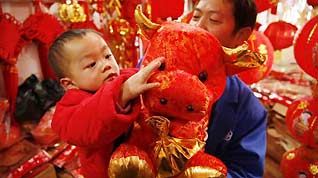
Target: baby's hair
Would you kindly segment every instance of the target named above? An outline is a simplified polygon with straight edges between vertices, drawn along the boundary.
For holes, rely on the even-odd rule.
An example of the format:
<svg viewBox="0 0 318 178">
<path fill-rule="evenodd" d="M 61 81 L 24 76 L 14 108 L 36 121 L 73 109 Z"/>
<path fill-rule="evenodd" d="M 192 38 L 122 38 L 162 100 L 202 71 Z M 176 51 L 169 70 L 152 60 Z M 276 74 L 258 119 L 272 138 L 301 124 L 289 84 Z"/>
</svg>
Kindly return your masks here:
<svg viewBox="0 0 318 178">
<path fill-rule="evenodd" d="M 50 47 L 48 55 L 49 63 L 55 73 L 55 74 L 59 79 L 65 77 L 66 73 L 67 75 L 67 70 L 68 70 L 66 66 L 68 65 L 70 61 L 66 59 L 65 60 L 64 51 L 64 45 L 68 42 L 75 39 L 79 38 L 83 38 L 86 34 L 92 32 L 97 34 L 101 36 L 102 38 L 102 34 L 94 30 L 90 29 L 72 29 L 66 31 L 56 38 L 55 40 Z"/>
</svg>

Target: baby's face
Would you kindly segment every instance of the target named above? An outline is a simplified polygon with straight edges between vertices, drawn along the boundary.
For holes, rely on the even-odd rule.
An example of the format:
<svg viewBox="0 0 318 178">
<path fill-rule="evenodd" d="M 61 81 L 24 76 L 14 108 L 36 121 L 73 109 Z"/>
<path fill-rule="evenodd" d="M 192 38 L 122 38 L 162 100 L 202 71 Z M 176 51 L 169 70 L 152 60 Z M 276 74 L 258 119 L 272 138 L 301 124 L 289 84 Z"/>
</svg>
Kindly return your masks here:
<svg viewBox="0 0 318 178">
<path fill-rule="evenodd" d="M 101 87 L 104 82 L 108 82 L 116 78 L 119 74 L 119 67 L 110 49 L 102 37 L 95 33 L 89 32 L 82 38 L 75 39 L 70 41 L 65 45 L 65 49 L 64 53 L 66 58 L 71 60 L 68 72 L 70 76 L 68 76 L 71 80 L 73 84 L 73 87 L 89 91 L 97 91 Z"/>
</svg>

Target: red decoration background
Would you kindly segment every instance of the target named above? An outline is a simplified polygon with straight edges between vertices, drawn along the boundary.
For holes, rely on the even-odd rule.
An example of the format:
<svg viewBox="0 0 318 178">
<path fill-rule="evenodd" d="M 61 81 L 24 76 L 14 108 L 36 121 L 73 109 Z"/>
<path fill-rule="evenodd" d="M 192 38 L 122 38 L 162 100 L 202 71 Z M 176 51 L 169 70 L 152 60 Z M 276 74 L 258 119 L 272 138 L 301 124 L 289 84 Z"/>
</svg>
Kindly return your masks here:
<svg viewBox="0 0 318 178">
<path fill-rule="evenodd" d="M 303 178 L 299 175 L 306 175 L 306 178 L 316 178 L 318 174 L 318 154 L 317 150 L 313 150 L 307 147 L 303 146 L 300 147 L 292 150 L 285 153 L 284 154 L 281 161 L 280 165 L 281 171 L 284 177 L 285 178 Z"/>
<path fill-rule="evenodd" d="M 249 85 L 257 82 L 264 78 L 269 74 L 272 67 L 274 55 L 274 50 L 272 45 L 268 38 L 262 33 L 258 31 L 253 31 L 252 35 L 250 36 L 248 40 L 249 48 L 252 52 L 253 51 L 259 52 L 265 54 L 267 59 L 265 63 L 261 66 L 257 68 L 245 71 L 242 72 L 238 74 L 239 78 Z"/>
<path fill-rule="evenodd" d="M 309 146 L 316 148 L 318 148 L 318 100 L 317 98 L 309 97 L 305 97 L 294 101 L 288 108 L 286 116 L 286 121 L 287 127 L 291 133 L 293 137 L 304 145 Z M 301 122 L 299 121 L 301 114 L 305 111 L 309 111 L 312 115 L 308 120 L 308 129 L 304 131 L 303 135 L 299 135 L 299 128 L 295 128 L 294 122 Z"/>
<path fill-rule="evenodd" d="M 318 0 L 307 0 L 307 2 L 309 5 L 316 6 L 318 5 Z"/>
<path fill-rule="evenodd" d="M 274 50 L 278 50 L 283 49 L 289 47 L 293 44 L 294 37 L 297 30 L 297 28 L 295 25 L 288 23 L 284 21 L 279 21 L 269 24 L 269 25 L 264 32 L 264 34 L 268 37 L 272 44 L 274 48 Z"/>
<path fill-rule="evenodd" d="M 151 5 L 151 18 L 155 21 L 157 21 L 157 18 L 169 18 L 167 17 L 177 18 L 183 14 L 184 6 L 184 0 L 149 0 L 149 4 Z"/>
<path fill-rule="evenodd" d="M 315 45 L 318 45 L 318 15 L 313 18 L 305 23 L 298 36 L 295 43 L 294 50 L 296 61 L 301 68 L 308 74 L 316 79 L 318 79 L 318 69 L 317 64 L 318 66 L 318 61 L 314 61 L 313 58 L 313 49 Z"/>
<path fill-rule="evenodd" d="M 255 0 L 256 5 L 258 12 L 261 12 L 274 7 L 276 6 L 279 0 Z"/>
</svg>

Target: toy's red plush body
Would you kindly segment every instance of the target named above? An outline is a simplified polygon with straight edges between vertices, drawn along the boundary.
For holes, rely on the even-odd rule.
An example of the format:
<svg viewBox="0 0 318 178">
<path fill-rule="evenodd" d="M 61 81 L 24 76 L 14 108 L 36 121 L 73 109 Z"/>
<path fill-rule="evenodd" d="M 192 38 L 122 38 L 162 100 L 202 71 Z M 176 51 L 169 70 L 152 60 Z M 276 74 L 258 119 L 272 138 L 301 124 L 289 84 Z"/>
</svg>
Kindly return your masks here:
<svg viewBox="0 0 318 178">
<path fill-rule="evenodd" d="M 143 95 L 144 106 L 145 106 L 143 114 L 133 130 L 128 143 L 137 147 L 135 148 L 145 151 L 146 159 L 150 165 L 148 171 L 153 173 L 152 177 L 161 177 L 174 176 L 179 174 L 181 170 L 184 170 L 186 161 L 176 166 L 179 171 L 168 165 L 171 174 L 161 170 L 164 163 L 160 152 L 154 149 L 159 147 L 157 141 L 166 140 L 162 137 L 178 138 L 191 143 L 188 149 L 194 149 L 187 160 L 198 152 L 205 155 L 202 151 L 203 143 L 207 137 L 206 131 L 212 105 L 215 100 L 220 97 L 225 87 L 226 73 L 223 61 L 223 51 L 221 46 L 215 38 L 199 28 L 195 28 L 186 24 L 176 23 L 164 23 L 151 38 L 149 47 L 146 51 L 143 66 L 147 65 L 151 61 L 160 56 L 165 56 L 165 62 L 149 80 L 149 82 L 159 81 L 161 86 L 153 89 Z M 226 168 L 220 161 L 209 155 L 197 157 L 203 161 L 202 166 L 212 160 L 219 167 L 209 167 L 217 172 L 224 177 L 226 176 Z M 170 125 L 168 129 L 165 128 L 156 132 L 154 128 L 148 125 L 152 116 L 163 116 L 164 118 L 157 118 L 158 125 L 165 124 L 165 118 L 169 119 Z M 121 145 L 114 155 L 112 160 L 126 156 L 119 154 L 119 149 L 124 150 L 120 153 L 128 154 L 127 150 L 131 150 L 131 146 L 127 146 Z M 163 143 L 159 149 L 163 149 L 164 146 L 171 144 L 181 149 L 185 149 L 185 145 L 179 145 L 170 140 L 167 144 Z M 175 160 L 182 159 L 180 153 L 173 149 Z M 167 135 L 160 136 L 161 132 L 168 132 Z M 137 150 L 131 156 L 135 155 L 140 156 Z M 199 145 L 197 148 L 193 148 L 192 144 Z"/>
<path fill-rule="evenodd" d="M 218 40 L 206 31 L 186 24 L 173 22 L 166 22 L 154 31 L 156 32 L 151 32 L 151 37 L 149 45 L 144 57 L 143 66 L 145 66 L 154 59 L 161 56 L 165 56 L 165 61 L 149 80 L 149 82 L 159 81 L 162 85 L 147 92 L 142 96 L 144 104 L 144 108 L 139 120 L 136 122 L 129 139 L 125 144 L 120 145 L 114 153 L 110 162 L 109 171 L 110 177 L 195 177 L 226 177 L 227 171 L 225 165 L 218 159 L 208 154 L 204 153 L 204 142 L 207 137 L 207 128 L 211 112 L 212 105 L 221 95 L 225 87 L 227 73 L 237 73 L 238 67 L 232 67 L 235 71 L 227 71 L 227 65 L 224 51 Z"/>
</svg>

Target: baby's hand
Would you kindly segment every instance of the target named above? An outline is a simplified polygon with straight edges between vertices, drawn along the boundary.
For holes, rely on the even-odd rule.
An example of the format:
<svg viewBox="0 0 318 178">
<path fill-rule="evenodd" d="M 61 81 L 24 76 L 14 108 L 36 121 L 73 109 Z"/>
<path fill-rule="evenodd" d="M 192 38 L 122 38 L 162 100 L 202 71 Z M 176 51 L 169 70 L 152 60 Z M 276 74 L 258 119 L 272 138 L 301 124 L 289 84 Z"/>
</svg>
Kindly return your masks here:
<svg viewBox="0 0 318 178">
<path fill-rule="evenodd" d="M 122 90 L 121 95 L 118 102 L 122 107 L 125 107 L 128 102 L 133 99 L 137 97 L 144 92 L 152 88 L 160 86 L 160 83 L 147 83 L 148 80 L 155 70 L 159 68 L 162 63 L 163 63 L 164 59 L 163 57 L 160 57 L 154 60 L 145 67 L 140 69 L 137 73 L 133 75 L 123 83 L 121 90 Z"/>
</svg>

